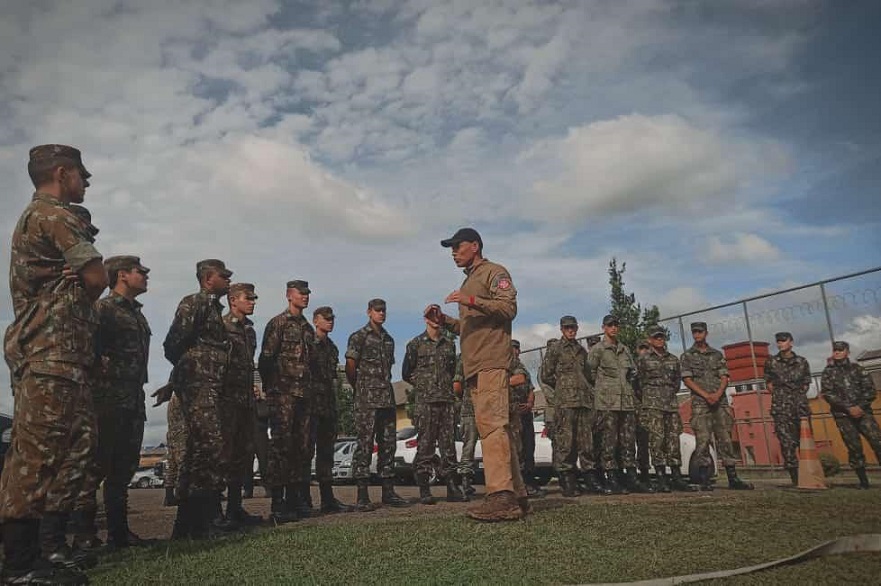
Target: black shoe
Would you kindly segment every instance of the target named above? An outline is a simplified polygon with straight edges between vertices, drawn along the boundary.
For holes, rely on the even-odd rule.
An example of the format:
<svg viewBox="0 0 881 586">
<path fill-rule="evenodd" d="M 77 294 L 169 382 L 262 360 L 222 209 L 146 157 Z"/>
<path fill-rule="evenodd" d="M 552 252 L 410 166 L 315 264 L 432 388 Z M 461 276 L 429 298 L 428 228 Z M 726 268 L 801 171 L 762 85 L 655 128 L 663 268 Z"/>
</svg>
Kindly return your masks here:
<svg viewBox="0 0 881 586">
<path fill-rule="evenodd" d="M 859 482 L 858 488 L 864 490 L 870 489 L 870 486 L 866 470 L 863 466 L 860 468 L 856 468 L 855 471 L 856 475 L 858 476 Z"/>
<path fill-rule="evenodd" d="M 432 505 L 437 504 L 431 492 L 430 487 L 426 484 L 421 484 L 419 487 L 419 500 L 420 504 L 427 505 Z"/>
<path fill-rule="evenodd" d="M 625 485 L 630 492 L 642 494 L 651 494 L 655 492 L 654 488 L 646 484 L 638 478 L 637 474 L 635 469 L 628 469 L 625 473 Z"/>
<path fill-rule="evenodd" d="M 368 483 L 368 479 L 359 479 L 357 482 L 357 498 L 355 506 L 355 510 L 359 512 L 371 512 L 375 510 L 375 507 L 369 498 Z"/>
<path fill-rule="evenodd" d="M 298 516 L 303 519 L 309 518 L 312 514 L 311 485 L 309 482 L 303 482 L 298 484 L 296 492 L 296 498 L 293 504 L 294 506 L 294 510 Z"/>
<path fill-rule="evenodd" d="M 714 488 L 711 482 L 710 471 L 709 467 L 705 466 L 701 466 L 698 470 L 699 482 L 699 491 L 713 491 Z"/>
<path fill-rule="evenodd" d="M 467 502 L 470 500 L 458 486 L 456 475 L 450 474 L 446 481 L 446 502 Z"/>
<path fill-rule="evenodd" d="M 56 567 L 46 560 L 39 559 L 29 569 L 17 571 L 4 567 L 0 577 L 0 582 L 4 585 L 84 585 L 89 584 L 88 577 L 79 570 L 64 569 Z"/>
<path fill-rule="evenodd" d="M 742 480 L 737 476 L 735 466 L 725 466 L 729 489 L 734 490 L 753 490 L 754 486 L 750 483 Z"/>
<path fill-rule="evenodd" d="M 559 482 L 561 490 L 561 495 L 566 498 L 573 498 L 579 495 L 578 491 L 576 487 L 576 482 L 574 472 L 568 471 L 559 475 Z"/>
<path fill-rule="evenodd" d="M 409 506 L 409 503 L 398 495 L 394 490 L 394 483 L 392 479 L 383 479 L 382 488 L 382 504 L 394 507 L 404 507 Z"/>
<path fill-rule="evenodd" d="M 351 512 L 354 508 L 344 504 L 335 498 L 333 491 L 332 484 L 329 482 L 323 482 L 319 484 L 320 500 L 321 498 L 320 512 L 323 514 L 333 514 L 338 513 Z"/>
<path fill-rule="evenodd" d="M 792 485 L 797 487 L 798 485 L 798 468 L 790 468 L 788 470 L 791 480 Z"/>
<path fill-rule="evenodd" d="M 171 540 L 175 540 L 190 539 L 192 531 L 191 526 L 192 519 L 189 499 L 183 499 L 178 502 L 177 509 L 177 514 L 174 522 L 171 536 Z"/>
<path fill-rule="evenodd" d="M 276 525 L 293 522 L 298 520 L 296 516 L 291 514 L 287 509 L 284 499 L 284 488 L 280 487 L 275 487 L 271 489 L 271 502 L 269 520 Z"/>
<path fill-rule="evenodd" d="M 682 492 L 694 492 L 698 490 L 698 488 L 688 483 L 681 475 L 681 473 L 678 467 L 674 465 L 675 466 L 671 466 L 670 475 L 670 486 L 673 491 Z"/>
<path fill-rule="evenodd" d="M 657 487 L 657 492 L 666 493 L 672 492 L 672 488 L 668 480 L 667 473 L 665 467 L 659 466 L 656 467 Z"/>
<path fill-rule="evenodd" d="M 476 490 L 472 484 L 473 478 L 469 475 L 462 475 L 462 488 L 463 492 L 466 496 L 470 498 L 476 494 Z"/>
<path fill-rule="evenodd" d="M 534 484 L 530 483 L 525 485 L 526 493 L 528 498 L 541 498 L 546 497 L 547 493 L 544 489 Z"/>
</svg>

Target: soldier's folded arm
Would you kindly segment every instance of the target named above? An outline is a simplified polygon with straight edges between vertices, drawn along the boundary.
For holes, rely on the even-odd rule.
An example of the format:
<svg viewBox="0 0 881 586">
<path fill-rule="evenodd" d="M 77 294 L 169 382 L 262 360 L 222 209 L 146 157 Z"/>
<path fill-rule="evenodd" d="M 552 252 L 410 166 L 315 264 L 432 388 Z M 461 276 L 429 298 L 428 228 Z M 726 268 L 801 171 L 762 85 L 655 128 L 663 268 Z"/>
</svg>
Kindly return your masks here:
<svg viewBox="0 0 881 586">
<path fill-rule="evenodd" d="M 853 406 L 849 401 L 845 401 L 836 391 L 834 381 L 825 372 L 821 379 L 821 394 L 830 406 L 835 409 L 846 411 Z"/>
<path fill-rule="evenodd" d="M 539 382 L 554 387 L 556 383 L 555 377 L 556 367 L 558 357 L 556 351 L 550 350 L 545 354 L 545 358 L 539 370 Z"/>
<path fill-rule="evenodd" d="M 176 365 L 194 342 L 196 338 L 196 322 L 195 307 L 191 304 L 182 302 L 178 306 L 172 323 L 163 344 L 164 352 L 166 358 L 172 365 Z"/>
<path fill-rule="evenodd" d="M 276 381 L 274 380 L 276 360 L 281 348 L 281 338 L 280 329 L 272 319 L 265 328 L 261 347 L 261 352 L 258 358 L 258 371 L 265 386 L 272 387 Z"/>
<path fill-rule="evenodd" d="M 413 384 L 412 376 L 415 369 L 417 360 L 418 360 L 417 351 L 414 345 L 410 343 L 408 343 L 405 354 L 404 360 L 402 364 L 402 379 L 408 383 Z"/>
</svg>

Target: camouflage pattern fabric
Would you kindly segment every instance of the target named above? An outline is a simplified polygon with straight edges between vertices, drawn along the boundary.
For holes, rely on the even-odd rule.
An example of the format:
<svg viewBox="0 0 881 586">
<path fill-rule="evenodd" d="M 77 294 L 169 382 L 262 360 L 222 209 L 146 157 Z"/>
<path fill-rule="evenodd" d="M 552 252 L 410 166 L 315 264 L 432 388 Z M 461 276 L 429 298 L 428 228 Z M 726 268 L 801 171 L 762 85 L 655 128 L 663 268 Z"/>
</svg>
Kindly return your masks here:
<svg viewBox="0 0 881 586">
<path fill-rule="evenodd" d="M 396 447 L 396 416 L 394 408 L 368 409 L 356 407 L 354 411 L 354 424 L 357 442 L 353 457 L 353 475 L 355 479 L 368 479 L 370 475 L 370 466 L 374 442 L 378 445 L 377 472 L 381 478 L 394 478 L 393 464 Z"/>
<path fill-rule="evenodd" d="M 555 408 L 574 408 L 583 407 L 592 409 L 594 405 L 594 395 L 592 386 L 589 382 L 591 376 L 587 350 L 575 340 L 570 341 L 562 338 L 554 344 L 549 344 L 541 365 L 541 382 L 553 388 L 553 402 Z"/>
<path fill-rule="evenodd" d="M 731 438 L 731 432 L 734 422 L 733 410 L 728 404 L 709 406 L 704 400 L 692 395 L 692 409 L 691 426 L 695 434 L 696 445 L 693 457 L 698 466 L 711 466 L 710 442 L 713 441 L 718 455 L 724 466 L 732 466 L 737 464 L 737 457 Z"/>
<path fill-rule="evenodd" d="M 635 452 L 635 432 L 636 424 L 634 411 L 603 411 L 597 410 L 595 414 L 595 424 L 600 436 L 600 455 L 603 470 L 626 469 L 636 467 Z"/>
<path fill-rule="evenodd" d="M 642 397 L 640 404 L 643 409 L 652 409 L 667 412 L 678 412 L 679 405 L 677 394 L 680 388 L 682 378 L 679 358 L 665 350 L 661 353 L 651 350 L 637 358 L 637 366 Z"/>
<path fill-rule="evenodd" d="M 605 339 L 590 350 L 588 354 L 588 363 L 590 371 L 588 380 L 593 382 L 595 395 L 594 408 L 599 411 L 634 411 L 636 407 L 636 399 L 632 381 L 636 373 L 636 366 L 627 347 L 622 343 L 612 344 Z M 560 406 L 560 398 L 556 397 L 556 405 Z"/>
<path fill-rule="evenodd" d="M 164 477 L 165 486 L 178 487 L 180 466 L 186 455 L 187 439 L 187 429 L 179 397 L 177 395 L 173 395 L 167 406 L 167 432 L 166 436 L 167 454 L 167 462 Z"/>
<path fill-rule="evenodd" d="M 649 408 L 642 408 L 640 412 L 640 422 L 647 432 L 648 438 L 648 447 L 652 463 L 656 466 L 668 466 L 678 469 L 681 465 L 681 455 L 679 437 L 682 432 L 682 421 L 678 412 L 671 412 L 659 409 Z M 643 466 L 641 460 L 639 466 Z"/>
<path fill-rule="evenodd" d="M 848 360 L 835 361 L 824 369 L 821 380 L 821 393 L 830 406 L 840 433 L 848 451 L 850 465 L 854 468 L 864 468 L 866 463 L 860 435 L 864 436 L 874 451 L 877 460 L 881 463 L 881 432 L 872 412 L 871 405 L 877 394 L 868 375 L 862 367 Z M 865 412 L 861 418 L 849 417 L 848 409 L 857 406 Z"/>
<path fill-rule="evenodd" d="M 461 437 L 463 444 L 457 472 L 462 476 L 474 477 L 474 455 L 477 442 L 479 438 L 477 430 L 473 403 L 471 399 L 470 388 L 465 382 L 461 354 L 457 355 L 456 370 L 453 380 L 461 385 L 462 391 L 462 398 L 459 404 L 459 424 Z"/>
<path fill-rule="evenodd" d="M 594 411 L 585 407 L 556 407 L 555 412 L 553 447 L 553 466 L 560 473 L 575 471 L 579 460 L 583 471 L 593 469 L 596 464 L 593 445 Z"/>
<path fill-rule="evenodd" d="M 306 460 L 311 441 L 312 428 L 310 406 L 307 399 L 288 393 L 274 393 L 268 395 L 270 436 L 268 455 L 267 477 L 269 485 L 276 488 L 289 484 L 295 484 L 309 480 L 308 476 L 304 478 L 304 470 L 308 469 Z"/>
<path fill-rule="evenodd" d="M 415 401 L 417 405 L 437 402 L 454 403 L 453 382 L 456 372 L 456 353 L 455 342 L 449 334 L 441 333 L 437 340 L 432 340 L 428 333 L 424 332 L 408 342 L 402 367 L 402 379 L 413 386 Z"/>
<path fill-rule="evenodd" d="M 182 298 L 164 343 L 165 356 L 173 365 L 171 380 L 175 392 L 180 398 L 180 405 L 186 424 L 186 450 L 180 464 L 176 488 L 180 496 L 194 492 L 218 490 L 224 486 L 223 437 L 221 427 L 219 403 L 228 366 L 230 346 L 222 316 L 222 307 L 215 295 L 204 291 Z"/>
<path fill-rule="evenodd" d="M 73 380 L 66 375 L 70 372 L 68 364 L 58 368 L 64 375 L 52 372 L 54 363 L 30 363 L 21 372 L 16 391 L 11 445 L 6 453 L 0 487 L 0 520 L 40 518 L 44 512 L 68 513 L 73 509 L 75 498 L 82 491 L 96 447 L 96 433 L 90 392 L 86 384 Z"/>
<path fill-rule="evenodd" d="M 221 429 L 224 439 L 224 447 L 223 460 L 227 467 L 225 474 L 228 484 L 241 485 L 252 472 L 254 448 L 254 426 L 253 422 L 255 406 L 254 391 L 254 354 L 256 350 L 256 334 L 249 318 L 239 319 L 228 313 L 224 318 L 224 323 L 231 346 L 229 364 L 223 390 L 220 399 Z"/>
<path fill-rule="evenodd" d="M 440 461 L 439 476 L 445 479 L 451 474 L 456 472 L 458 468 L 455 446 L 454 429 L 454 404 L 450 402 L 442 402 L 421 402 L 416 406 L 420 413 L 420 429 L 418 438 L 417 451 L 414 463 L 417 475 L 423 474 L 427 477 L 431 472 L 436 448 L 440 453 Z"/>
<path fill-rule="evenodd" d="M 775 433 L 780 443 L 785 469 L 798 469 L 797 453 L 800 441 L 800 422 L 802 417 L 808 417 L 810 413 L 806 393 L 812 380 L 809 365 L 806 359 L 793 353 L 789 358 L 785 357 L 779 352 L 765 363 L 764 373 L 766 384 L 772 386 L 772 401 L 771 414 L 774 421 Z"/>
<path fill-rule="evenodd" d="M 690 378 L 704 390 L 710 393 L 716 392 L 721 385 L 722 379 L 728 376 L 727 364 L 722 353 L 714 348 L 708 346 L 703 351 L 694 345 L 681 355 L 680 361 L 682 378 Z M 692 404 L 701 403 L 706 404 L 706 400 L 692 392 Z M 728 405 L 727 395 L 723 394 L 718 404 L 722 406 Z"/>
<path fill-rule="evenodd" d="M 458 382 L 462 386 L 463 392 L 461 403 L 460 417 L 463 418 L 467 417 L 474 418 L 474 407 L 470 392 L 470 387 L 465 384 L 461 356 L 460 354 L 457 358 L 456 372 L 454 378 L 454 382 Z"/>
<path fill-rule="evenodd" d="M 320 483 L 330 483 L 333 479 L 333 459 L 338 423 L 336 389 L 340 382 L 338 377 L 339 349 L 328 336 L 322 339 L 316 338 L 313 355 L 312 377 L 314 389 L 312 407 L 312 428 L 307 456 L 304 460 L 304 465 L 308 462 L 311 475 L 311 456 L 315 454 L 316 468 L 316 477 Z"/>
<path fill-rule="evenodd" d="M 509 369 L 511 376 L 520 375 L 524 376 L 525 382 L 519 385 L 512 385 L 510 391 L 509 403 L 513 412 L 518 405 L 527 403 L 529 394 L 533 389 L 533 385 L 530 373 L 519 358 L 514 358 Z"/>
<path fill-rule="evenodd" d="M 376 409 L 396 407 L 391 379 L 391 369 L 394 363 L 394 341 L 383 327 L 377 333 L 369 324 L 350 335 L 345 358 L 354 360 L 356 364 L 356 382 L 354 390 L 354 400 L 355 408 Z"/>
</svg>

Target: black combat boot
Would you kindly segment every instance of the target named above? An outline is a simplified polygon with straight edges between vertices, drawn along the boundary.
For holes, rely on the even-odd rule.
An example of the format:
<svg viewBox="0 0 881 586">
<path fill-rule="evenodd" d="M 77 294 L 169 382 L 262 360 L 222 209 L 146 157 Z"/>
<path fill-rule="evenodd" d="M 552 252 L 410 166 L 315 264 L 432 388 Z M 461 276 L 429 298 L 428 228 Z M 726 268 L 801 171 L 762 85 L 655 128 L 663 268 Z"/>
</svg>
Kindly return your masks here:
<svg viewBox="0 0 881 586">
<path fill-rule="evenodd" d="M 80 585 L 89 583 L 86 575 L 78 569 L 70 570 L 56 567 L 40 556 L 39 534 L 41 524 L 39 519 L 9 519 L 2 524 L 2 537 L 4 553 L 4 562 L 0 578 L 3 584 L 35 584 L 39 585 L 62 584 Z"/>
<path fill-rule="evenodd" d="M 473 481 L 473 477 L 469 474 L 462 475 L 462 488 L 464 495 L 470 498 L 475 495 L 476 491 L 472 485 Z"/>
<path fill-rule="evenodd" d="M 394 480 L 390 478 L 384 478 L 382 482 L 382 504 L 394 507 L 404 507 L 409 506 L 409 503 L 397 494 L 394 489 Z"/>
<path fill-rule="evenodd" d="M 321 503 L 320 508 L 321 514 L 329 514 L 349 512 L 354 508 L 344 504 L 335 498 L 331 482 L 319 482 L 319 488 Z"/>
<path fill-rule="evenodd" d="M 797 487 L 798 485 L 798 468 L 789 468 L 788 471 L 791 479 L 792 485 Z"/>
<path fill-rule="evenodd" d="M 864 490 L 869 489 L 870 485 L 865 467 L 855 468 L 855 472 L 859 480 L 858 488 Z"/>
<path fill-rule="evenodd" d="M 253 526 L 262 523 L 262 517 L 251 515 L 243 508 L 242 501 L 242 490 L 240 485 L 234 484 L 229 484 L 227 490 L 227 500 L 226 517 L 243 526 Z"/>
<path fill-rule="evenodd" d="M 709 467 L 705 466 L 700 466 L 698 470 L 699 487 L 700 491 L 713 491 L 714 489 L 713 485 L 711 481 L 710 471 Z"/>
<path fill-rule="evenodd" d="M 71 513 L 69 527 L 74 536 L 72 546 L 72 550 L 81 550 L 93 554 L 97 554 L 104 544 L 97 536 L 97 528 L 95 520 L 97 514 L 97 510 L 89 507 L 88 509 L 76 510 Z"/>
<path fill-rule="evenodd" d="M 420 504 L 429 505 L 434 505 L 436 502 L 431 492 L 428 475 L 420 473 L 416 475 L 416 481 L 419 488 L 419 500 Z"/>
<path fill-rule="evenodd" d="M 49 561 L 53 566 L 74 571 L 92 568 L 97 565 L 97 557 L 93 554 L 87 553 L 81 550 L 73 550 L 66 543 L 66 533 L 69 517 L 67 513 L 51 512 L 46 512 L 40 522 L 39 527 L 39 542 L 43 557 Z"/>
<path fill-rule="evenodd" d="M 698 490 L 698 488 L 688 483 L 681 475 L 679 467 L 674 465 L 670 469 L 671 474 L 670 485 L 673 491 L 684 492 L 694 492 Z"/>
<path fill-rule="evenodd" d="M 297 484 L 297 497 L 295 501 L 295 509 L 298 516 L 303 519 L 311 517 L 312 513 L 311 482 L 307 481 Z"/>
<path fill-rule="evenodd" d="M 621 484 L 618 479 L 618 470 L 609 470 L 605 472 L 606 480 L 605 484 L 607 491 L 603 494 L 629 494 L 629 491 L 623 486 Z"/>
<path fill-rule="evenodd" d="M 368 486 L 369 488 L 369 483 L 368 479 L 357 479 L 357 498 L 355 508 L 356 511 L 361 512 L 370 512 L 375 510 L 375 507 L 370 500 Z"/>
<path fill-rule="evenodd" d="M 296 515 L 291 515 L 288 511 L 284 499 L 284 487 L 272 487 L 270 494 L 271 496 L 270 521 L 276 524 L 282 524 L 292 522 L 297 520 Z"/>
<path fill-rule="evenodd" d="M 639 479 L 644 485 L 649 487 L 654 488 L 649 470 L 648 468 L 644 468 L 639 470 Z"/>
<path fill-rule="evenodd" d="M 601 481 L 597 469 L 589 469 L 584 474 L 584 488 L 586 493 L 591 494 L 606 494 L 606 490 Z"/>
<path fill-rule="evenodd" d="M 218 532 L 232 532 L 238 530 L 240 527 L 239 523 L 235 520 L 225 516 L 223 512 L 222 497 L 221 491 L 217 490 L 206 491 L 210 514 L 209 514 L 211 530 Z"/>
<path fill-rule="evenodd" d="M 672 490 L 667 476 L 666 467 L 662 466 L 656 466 L 657 487 L 657 491 L 663 493 L 670 493 Z"/>
<path fill-rule="evenodd" d="M 192 532 L 192 511 L 188 497 L 183 497 L 178 500 L 176 517 L 173 526 L 171 537 L 172 540 L 190 539 Z"/>
<path fill-rule="evenodd" d="M 460 488 L 457 481 L 457 475 L 454 473 L 448 473 L 446 480 L 446 502 L 468 502 L 469 499 Z"/>
<path fill-rule="evenodd" d="M 642 494 L 648 494 L 656 492 L 650 485 L 644 484 L 637 475 L 636 469 L 631 468 L 625 471 L 625 485 L 630 492 Z"/>
<path fill-rule="evenodd" d="M 725 467 L 726 472 L 728 479 L 728 485 L 730 490 L 753 490 L 754 486 L 750 483 L 742 480 L 737 476 L 735 467 L 733 464 Z"/>
<path fill-rule="evenodd" d="M 573 498 L 579 495 L 576 484 L 575 474 L 571 471 L 566 471 L 559 475 L 559 480 L 562 496 L 568 498 Z"/>
<path fill-rule="evenodd" d="M 167 486 L 165 489 L 165 494 L 163 502 L 163 506 L 169 507 L 178 505 L 179 501 L 175 494 L 175 487 L 171 486 Z"/>
</svg>

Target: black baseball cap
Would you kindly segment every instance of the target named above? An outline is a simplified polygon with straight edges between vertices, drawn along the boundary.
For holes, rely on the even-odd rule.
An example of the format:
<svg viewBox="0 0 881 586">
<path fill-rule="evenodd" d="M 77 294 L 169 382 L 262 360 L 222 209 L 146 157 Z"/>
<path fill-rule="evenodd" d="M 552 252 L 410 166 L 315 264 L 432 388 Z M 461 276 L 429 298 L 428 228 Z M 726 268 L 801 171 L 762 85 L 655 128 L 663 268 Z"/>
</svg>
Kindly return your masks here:
<svg viewBox="0 0 881 586">
<path fill-rule="evenodd" d="M 441 241 L 441 246 L 447 248 L 456 246 L 462 242 L 477 242 L 482 247 L 483 243 L 480 235 L 475 229 L 466 227 L 467 228 L 461 228 L 451 237 Z"/>
</svg>

